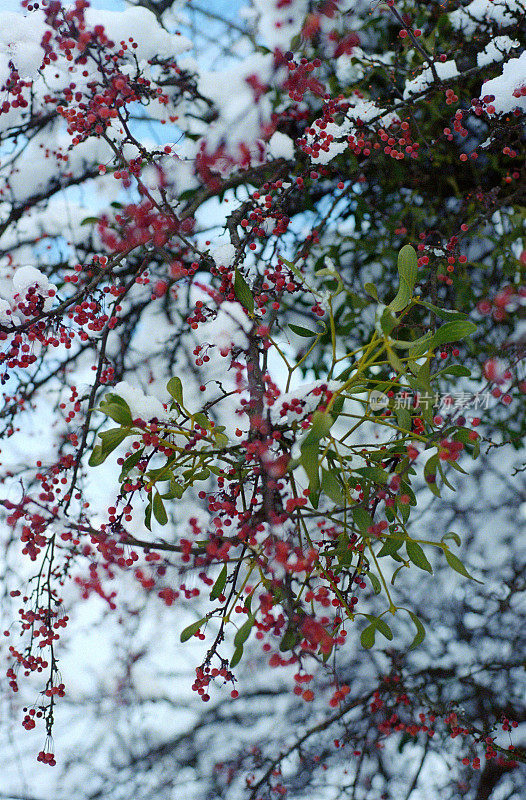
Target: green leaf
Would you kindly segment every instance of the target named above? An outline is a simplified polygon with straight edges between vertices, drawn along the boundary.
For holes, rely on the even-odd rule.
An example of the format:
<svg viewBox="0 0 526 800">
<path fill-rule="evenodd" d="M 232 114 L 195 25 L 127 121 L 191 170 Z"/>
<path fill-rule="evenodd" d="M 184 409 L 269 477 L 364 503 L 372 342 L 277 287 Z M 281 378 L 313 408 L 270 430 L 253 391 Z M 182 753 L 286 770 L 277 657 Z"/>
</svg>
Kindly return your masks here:
<svg viewBox="0 0 526 800">
<path fill-rule="evenodd" d="M 378 302 L 379 302 L 379 300 L 376 286 L 374 284 L 367 282 L 369 283 L 365 283 L 364 288 L 367 293 L 371 296 Z"/>
<path fill-rule="evenodd" d="M 97 217 L 93 216 L 90 216 L 83 219 L 80 224 L 81 226 L 97 224 L 101 220 Z"/>
<path fill-rule="evenodd" d="M 395 561 L 402 561 L 401 557 L 396 553 L 401 547 L 403 543 L 403 539 L 398 539 L 391 537 L 383 540 L 382 548 L 377 552 L 377 557 L 383 557 L 388 555 L 392 557 Z"/>
<path fill-rule="evenodd" d="M 249 613 L 251 613 L 251 606 L 254 595 L 254 594 L 253 590 L 247 597 L 244 604 Z"/>
<path fill-rule="evenodd" d="M 290 47 L 293 52 L 299 48 L 301 44 L 301 36 L 298 32 L 298 34 L 294 35 L 290 41 Z"/>
<path fill-rule="evenodd" d="M 370 572 L 369 572 L 367 576 L 371 582 L 375 595 L 377 595 L 381 593 L 381 584 L 377 576 Z"/>
<path fill-rule="evenodd" d="M 373 622 L 365 628 L 362 632 L 360 638 L 361 644 L 363 648 L 368 649 L 374 645 L 375 641 L 376 630 L 376 626 Z"/>
<path fill-rule="evenodd" d="M 439 459 L 438 464 L 438 469 L 441 476 L 441 478 L 443 482 L 447 487 L 453 491 L 456 491 L 455 487 L 452 485 L 446 477 L 441 461 Z"/>
<path fill-rule="evenodd" d="M 100 403 L 99 410 L 100 411 L 120 425 L 131 426 L 133 423 L 131 412 L 127 403 L 121 398 L 116 395 L 110 394 Z M 111 397 L 111 400 L 106 399 Z"/>
<path fill-rule="evenodd" d="M 255 621 L 255 614 L 251 614 L 249 618 L 245 622 L 237 632 L 234 638 L 234 644 L 236 648 L 238 648 L 243 645 L 248 638 Z"/>
<path fill-rule="evenodd" d="M 457 533 L 453 532 L 448 532 L 443 536 L 441 541 L 443 542 L 449 539 L 455 541 L 455 542 L 459 548 L 461 545 L 461 539 L 459 535 Z"/>
<path fill-rule="evenodd" d="M 299 268 L 293 262 L 289 261 L 282 257 L 281 259 L 286 266 L 290 269 L 297 278 L 300 284 L 303 285 L 304 281 L 304 276 Z"/>
<path fill-rule="evenodd" d="M 463 576 L 475 581 L 478 583 L 484 583 L 476 579 L 469 573 L 464 565 L 457 556 L 450 551 L 451 550 L 445 549 L 444 553 L 446 560 L 451 568 Z"/>
<path fill-rule="evenodd" d="M 408 350 L 412 348 L 416 344 L 424 338 L 420 336 L 420 339 L 409 341 L 411 340 L 392 339 L 391 342 L 392 345 L 399 349 L 404 349 Z M 413 366 L 415 362 L 409 360 L 408 365 L 413 371 Z"/>
<path fill-rule="evenodd" d="M 452 375 L 456 377 L 471 377 L 471 372 L 468 368 L 461 365 L 450 365 L 441 370 L 436 374 L 440 374 L 444 375 L 448 374 Z"/>
<path fill-rule="evenodd" d="M 477 330 L 477 326 L 472 322 L 465 320 L 461 320 L 447 323 L 436 331 L 432 338 L 433 346 L 441 345 L 444 344 L 462 339 L 469 335 L 473 334 Z"/>
<path fill-rule="evenodd" d="M 432 568 L 422 548 L 418 543 L 411 539 L 406 540 L 406 549 L 409 560 L 421 569 L 426 571 L 432 574 L 433 572 Z"/>
<path fill-rule="evenodd" d="M 395 581 L 400 571 L 407 567 L 407 565 L 404 561 L 394 572 L 390 580 L 391 585 L 395 586 Z"/>
<path fill-rule="evenodd" d="M 376 628 L 383 636 L 389 640 L 393 640 L 393 634 L 388 624 L 382 618 L 376 618 Z"/>
<path fill-rule="evenodd" d="M 396 373 L 404 375 L 406 374 L 406 370 L 402 361 L 398 357 L 392 348 L 388 347 L 387 350 L 387 357 L 390 364 Z"/>
<path fill-rule="evenodd" d="M 411 414 L 408 409 L 402 408 L 395 408 L 395 413 L 397 420 L 398 426 L 403 429 L 407 431 L 411 431 L 412 425 L 412 421 Z"/>
<path fill-rule="evenodd" d="M 285 632 L 281 640 L 279 645 L 279 649 L 281 652 L 285 652 L 289 651 L 301 641 L 301 636 L 298 630 L 294 628 L 289 627 Z"/>
<path fill-rule="evenodd" d="M 158 523 L 162 525 L 166 524 L 168 520 L 167 514 L 160 494 L 156 491 L 153 501 L 152 507 L 154 516 Z"/>
<path fill-rule="evenodd" d="M 178 199 L 180 202 L 191 198 L 195 195 L 196 191 L 196 189 L 187 189 L 182 192 L 178 195 Z"/>
<path fill-rule="evenodd" d="M 355 524 L 358 529 L 364 533 L 367 533 L 367 529 L 373 526 L 373 521 L 371 516 L 363 507 L 359 506 L 354 506 L 352 510 L 353 518 Z"/>
<path fill-rule="evenodd" d="M 336 552 L 339 566 L 334 569 L 340 570 L 351 565 L 353 561 L 353 548 L 349 548 L 349 536 L 345 533 L 342 532 L 338 538 L 338 542 Z"/>
<path fill-rule="evenodd" d="M 442 309 L 428 302 L 423 301 L 419 301 L 419 304 L 424 306 L 435 313 L 437 316 L 445 321 L 450 321 L 458 319 L 464 319 L 467 317 L 464 313 L 456 311 L 446 309 Z"/>
<path fill-rule="evenodd" d="M 230 660 L 230 668 L 235 668 L 240 661 L 243 655 L 243 648 L 244 647 L 240 646 L 235 649 L 232 657 Z"/>
<path fill-rule="evenodd" d="M 440 497 L 440 492 L 438 487 L 436 484 L 436 477 L 439 459 L 437 453 L 426 462 L 424 469 L 424 475 L 428 488 L 438 497 Z"/>
<path fill-rule="evenodd" d="M 412 346 L 408 353 L 409 357 L 413 359 L 417 358 L 428 351 L 433 346 L 432 343 L 433 335 L 431 332 L 427 332 L 426 334 L 415 341 Z"/>
<path fill-rule="evenodd" d="M 169 470 L 169 466 L 172 466 L 175 460 L 172 456 L 169 462 L 162 466 L 157 468 L 150 469 L 145 473 L 151 483 L 155 483 L 159 480 L 169 480 L 173 473 Z"/>
<path fill-rule="evenodd" d="M 193 474 L 193 481 L 201 481 L 206 480 L 209 478 L 210 474 L 210 470 L 206 468 L 205 469 L 199 470 Z"/>
<path fill-rule="evenodd" d="M 230 440 L 224 433 L 218 431 L 214 428 L 212 431 L 212 435 L 214 436 L 216 443 L 217 447 L 222 449 L 228 445 Z"/>
<path fill-rule="evenodd" d="M 317 333 L 306 328 L 301 326 L 289 323 L 289 328 L 297 335 L 304 338 L 312 338 L 318 335 Z"/>
<path fill-rule="evenodd" d="M 167 386 L 167 390 L 171 396 L 175 399 L 179 406 L 183 406 L 183 393 L 182 382 L 180 378 L 174 375 L 168 382 Z"/>
<path fill-rule="evenodd" d="M 430 361 L 426 360 L 423 364 L 419 366 L 416 376 L 421 385 L 425 391 L 431 393 L 430 376 Z"/>
<path fill-rule="evenodd" d="M 334 422 L 332 415 L 326 412 L 315 411 L 312 417 L 311 426 L 306 437 L 301 446 L 310 445 L 315 443 L 317 444 L 320 440 L 322 438 L 328 434 Z"/>
<path fill-rule="evenodd" d="M 300 463 L 303 467 L 309 479 L 309 487 L 312 492 L 317 493 L 320 488 L 320 484 L 318 462 L 318 458 L 319 454 L 318 449 L 318 442 L 314 444 L 308 445 L 303 444 L 301 448 Z"/>
<path fill-rule="evenodd" d="M 202 618 L 196 622 L 195 622 L 188 626 L 181 632 L 180 637 L 180 641 L 184 643 L 197 633 L 206 621 L 206 618 Z"/>
<path fill-rule="evenodd" d="M 152 507 L 152 503 L 151 501 L 146 505 L 144 519 L 146 528 L 150 531 L 151 531 L 151 525 Z"/>
<path fill-rule="evenodd" d="M 386 471 L 379 467 L 363 467 L 356 470 L 363 478 L 374 481 L 376 483 L 386 484 L 389 480 L 389 476 Z"/>
<path fill-rule="evenodd" d="M 420 380 L 411 376 L 407 376 L 407 380 L 409 384 L 415 393 L 427 394 L 428 390 L 424 386 Z"/>
<path fill-rule="evenodd" d="M 211 429 L 210 428 L 210 422 L 207 416 L 202 412 L 197 412 L 196 414 L 192 415 L 191 419 L 193 420 L 194 424 L 207 430 Z"/>
<path fill-rule="evenodd" d="M 339 394 L 336 398 L 331 408 L 331 412 L 332 416 L 336 419 L 342 411 L 345 402 L 345 398 L 343 394 Z"/>
<path fill-rule="evenodd" d="M 389 335 L 396 326 L 398 322 L 392 311 L 389 307 L 386 307 L 382 313 L 379 321 L 381 329 L 385 335 Z"/>
<path fill-rule="evenodd" d="M 121 482 L 125 479 L 131 470 L 137 465 L 141 458 L 145 448 L 141 448 L 133 453 L 126 459 L 122 465 L 119 480 Z"/>
<path fill-rule="evenodd" d="M 210 593 L 210 600 L 216 600 L 222 593 L 226 583 L 227 575 L 227 566 L 228 565 L 224 564 L 219 575 L 214 584 Z"/>
<path fill-rule="evenodd" d="M 455 430 L 453 428 L 452 434 L 454 439 L 460 441 L 469 448 L 475 447 L 479 440 L 474 441 L 470 439 L 471 430 L 464 427 L 460 427 Z"/>
<path fill-rule="evenodd" d="M 448 462 L 450 467 L 463 474 L 470 474 L 460 466 L 457 462 L 453 461 L 449 462 Z M 456 491 L 455 488 L 445 481 L 447 485 L 455 491 Z"/>
<path fill-rule="evenodd" d="M 342 506 L 346 503 L 339 483 L 332 473 L 322 468 L 321 490 L 338 506 Z"/>
<path fill-rule="evenodd" d="M 93 447 L 88 463 L 89 466 L 93 467 L 97 466 L 101 464 L 106 460 L 108 453 L 104 453 L 102 446 L 98 444 Z"/>
<path fill-rule="evenodd" d="M 98 434 L 101 441 L 101 448 L 106 457 L 114 450 L 118 447 L 118 446 L 126 437 L 130 435 L 130 431 L 122 428 L 115 428 Z"/>
<path fill-rule="evenodd" d="M 402 310 L 408 305 L 411 300 L 415 283 L 417 278 L 417 254 L 414 248 L 410 245 L 406 245 L 401 248 L 398 257 L 399 287 L 398 292 L 393 301 L 389 304 L 389 308 L 396 312 Z"/>
<path fill-rule="evenodd" d="M 169 490 L 162 495 L 163 499 L 171 500 L 172 499 L 179 499 L 183 496 L 184 492 L 187 487 L 180 484 L 176 481 L 174 476 L 172 475 L 169 485 Z"/>
<path fill-rule="evenodd" d="M 417 632 L 410 646 L 409 651 L 415 648 L 424 640 L 426 633 L 425 627 L 419 618 L 412 612 L 408 611 L 409 614 L 417 630 Z"/>
<path fill-rule="evenodd" d="M 400 494 L 407 494 L 409 497 L 409 505 L 413 506 L 417 505 L 416 497 L 412 489 L 410 484 L 403 480 L 400 486 Z"/>
<path fill-rule="evenodd" d="M 254 310 L 254 299 L 251 291 L 247 283 L 237 268 L 236 267 L 234 279 L 234 292 L 237 299 L 251 314 Z"/>
<path fill-rule="evenodd" d="M 322 660 L 324 664 L 326 664 L 330 657 L 333 651 L 333 646 L 331 646 L 329 650 L 324 651 L 322 655 Z"/>
</svg>

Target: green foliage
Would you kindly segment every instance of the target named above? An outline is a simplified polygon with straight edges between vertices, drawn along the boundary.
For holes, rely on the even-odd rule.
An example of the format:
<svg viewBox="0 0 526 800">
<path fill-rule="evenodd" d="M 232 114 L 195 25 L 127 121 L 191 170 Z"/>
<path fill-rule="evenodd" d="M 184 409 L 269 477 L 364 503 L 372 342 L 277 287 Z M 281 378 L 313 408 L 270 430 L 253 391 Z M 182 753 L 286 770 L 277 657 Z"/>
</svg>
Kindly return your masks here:
<svg viewBox="0 0 526 800">
<path fill-rule="evenodd" d="M 207 619 L 203 618 L 188 626 L 181 632 L 180 637 L 180 641 L 184 643 L 194 636 L 202 628 Z"/>
<path fill-rule="evenodd" d="M 252 314 L 254 310 L 254 299 L 250 288 L 238 269 L 236 268 L 234 282 L 234 292 L 237 300 Z"/>
<path fill-rule="evenodd" d="M 416 475 L 406 450 L 416 437 L 412 427 L 420 414 L 426 422 L 418 437 L 429 453 L 423 469 L 429 491 L 439 496 L 438 478 L 448 487 L 452 486 L 444 470 L 441 445 L 433 431 L 432 411 L 421 408 L 394 408 L 386 392 L 408 388 L 417 393 L 432 394 L 438 381 L 446 375 L 463 378 L 467 371 L 462 365 L 450 365 L 433 373 L 430 368 L 433 349 L 474 334 L 476 326 L 456 315 L 433 332 L 413 336 L 419 324 L 410 322 L 413 313 L 424 304 L 412 297 L 417 277 L 416 251 L 408 245 L 398 255 L 399 290 L 395 298 L 381 314 L 380 327 L 369 333 L 369 341 L 349 368 L 341 375 L 328 399 L 312 412 L 306 432 L 295 422 L 287 423 L 286 434 L 299 439 L 299 459 L 290 462 L 286 478 L 294 488 L 297 468 L 301 465 L 308 479 L 308 497 L 312 510 L 323 508 L 343 529 L 336 547 L 319 554 L 315 563 L 323 576 L 329 564 L 335 574 L 342 575 L 373 566 L 378 575 L 368 572 L 375 595 L 386 595 L 389 611 L 396 612 L 379 559 L 388 557 L 398 565 L 392 577 L 391 585 L 402 568 L 412 565 L 432 575 L 433 570 L 421 543 L 406 532 L 416 500 L 412 485 Z M 145 526 L 151 530 L 152 519 L 164 527 L 170 518 L 166 503 L 179 501 L 196 482 L 225 481 L 234 488 L 250 474 L 244 462 L 242 444 L 233 445 L 222 426 L 212 425 L 206 411 L 189 414 L 184 407 L 182 379 L 174 375 L 166 386 L 174 401 L 173 418 L 156 426 L 156 440 L 163 445 L 163 455 L 158 451 L 152 463 L 148 445 L 125 455 L 120 476 L 124 483 L 133 471 L 150 496 L 145 508 Z M 102 441 L 93 451 L 90 464 L 97 465 L 130 435 L 144 437 L 144 426 L 134 426 L 128 407 L 118 396 L 109 393 L 99 408 L 122 426 L 99 434 Z M 390 435 L 381 446 L 360 447 L 347 441 L 349 430 L 373 424 Z M 360 636 L 363 647 L 373 647 L 377 632 L 392 640 L 393 632 L 382 617 L 367 615 L 369 623 Z M 391 508 L 386 509 L 387 522 L 378 527 L 374 519 L 372 502 L 379 492 L 389 491 L 394 478 L 398 481 Z M 234 637 L 234 663 L 239 660 L 256 619 L 256 612 L 251 612 Z M 253 295 L 237 270 L 234 285 L 237 299 L 253 312 Z M 210 592 L 210 600 L 218 600 L 232 576 L 225 562 Z M 282 652 L 299 646 L 298 632 L 291 623 L 280 641 Z M 468 431 L 456 426 L 449 434 L 474 454 L 475 450 Z M 332 266 L 317 272 L 337 279 L 330 298 L 347 292 Z M 460 561 L 445 546 L 444 554 L 451 567 L 466 577 L 471 577 Z M 371 412 L 367 404 L 376 390 L 387 399 L 378 411 Z M 200 448 L 188 450 L 184 444 L 199 430 Z M 300 326 L 291 325 L 291 330 L 303 338 L 319 336 Z M 346 403 L 359 401 L 363 409 L 361 415 L 349 414 Z M 413 620 L 418 630 L 412 646 L 416 647 L 426 632 L 420 622 Z M 396 374 L 384 381 L 377 380 L 387 363 Z M 391 338 L 392 333 L 403 326 L 406 341 Z M 410 352 L 401 358 L 394 354 L 393 347 Z M 432 306 L 425 309 L 440 317 L 441 309 Z M 277 602 L 283 598 L 277 585 L 273 591 Z M 188 639 L 198 627 L 193 626 L 183 632 Z M 349 544 L 351 532 L 362 548 Z M 337 331 L 331 305 L 331 331 Z M 300 530 L 304 523 L 299 513 L 296 523 Z M 414 360 L 426 353 L 423 364 Z M 407 560 L 400 554 L 404 543 Z M 451 467 L 460 469 L 453 459 Z M 330 651 L 323 649 L 324 660 Z"/>
<path fill-rule="evenodd" d="M 400 284 L 398 292 L 396 296 L 389 305 L 392 311 L 397 312 L 402 311 L 410 303 L 417 277 L 417 253 L 411 245 L 406 245 L 400 249 L 398 256 L 398 271 Z"/>
<path fill-rule="evenodd" d="M 228 574 L 227 569 L 226 563 L 222 568 L 220 573 L 214 584 L 210 593 L 210 599 L 215 600 L 219 598 L 223 591 L 225 587 Z"/>
</svg>

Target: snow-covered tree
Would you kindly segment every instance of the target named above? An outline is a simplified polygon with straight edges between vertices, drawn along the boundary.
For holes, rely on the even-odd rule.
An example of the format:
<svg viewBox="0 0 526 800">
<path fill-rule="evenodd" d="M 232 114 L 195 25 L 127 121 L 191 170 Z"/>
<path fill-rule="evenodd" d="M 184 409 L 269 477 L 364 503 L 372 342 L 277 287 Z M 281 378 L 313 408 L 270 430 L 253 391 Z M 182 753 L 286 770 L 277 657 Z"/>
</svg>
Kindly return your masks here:
<svg viewBox="0 0 526 800">
<path fill-rule="evenodd" d="M 521 533 L 524 528 L 524 267 L 526 260 L 524 153 L 526 3 L 521 0 L 416 3 L 409 0 L 254 0 L 246 5 L 146 0 L 110 10 L 27 0 L 20 12 L 0 12 L 0 335 L 4 613 L 4 691 L 7 734 L 41 763 L 24 785 L 11 767 L 0 790 L 30 797 L 186 798 L 314 798 L 519 797 L 526 717 L 521 700 Z M 41 775 L 58 762 L 54 778 Z"/>
</svg>

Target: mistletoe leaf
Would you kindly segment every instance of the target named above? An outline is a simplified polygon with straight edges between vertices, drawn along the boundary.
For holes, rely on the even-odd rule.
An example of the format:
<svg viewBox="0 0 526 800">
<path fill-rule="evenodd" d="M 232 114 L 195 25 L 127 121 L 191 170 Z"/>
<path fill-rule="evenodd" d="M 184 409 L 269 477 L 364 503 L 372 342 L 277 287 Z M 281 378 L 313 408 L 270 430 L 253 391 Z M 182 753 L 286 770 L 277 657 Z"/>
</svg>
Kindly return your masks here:
<svg viewBox="0 0 526 800">
<path fill-rule="evenodd" d="M 206 617 L 195 622 L 188 626 L 181 632 L 180 637 L 180 641 L 183 643 L 187 641 L 195 635 L 200 629 L 206 621 Z"/>
<path fill-rule="evenodd" d="M 183 391 L 182 382 L 180 378 L 174 375 L 168 382 L 167 386 L 167 390 L 171 396 L 175 399 L 179 406 L 183 406 Z"/>
<path fill-rule="evenodd" d="M 216 580 L 214 584 L 210 593 L 210 600 L 216 600 L 222 593 L 226 583 L 228 573 L 227 572 L 227 566 L 228 565 L 224 564 L 219 575 Z"/>
<path fill-rule="evenodd" d="M 409 560 L 419 568 L 432 574 L 433 570 L 420 544 L 409 538 L 406 542 L 406 549 Z"/>
<path fill-rule="evenodd" d="M 161 526 L 167 524 L 168 519 L 166 510 L 162 499 L 159 493 L 157 491 L 154 496 L 152 505 L 154 517 Z"/>
<path fill-rule="evenodd" d="M 465 320 L 457 320 L 459 321 L 449 322 L 440 327 L 432 337 L 433 346 L 436 346 L 460 340 L 473 333 L 477 330 L 477 326 L 472 322 Z"/>
<path fill-rule="evenodd" d="M 254 313 L 254 299 L 252 293 L 248 284 L 237 268 L 236 267 L 234 279 L 234 293 L 239 303 L 250 313 Z"/>
<path fill-rule="evenodd" d="M 249 617 L 237 632 L 234 638 L 234 644 L 236 648 L 242 646 L 248 638 L 249 636 L 255 621 L 255 614 L 251 614 Z"/>
<path fill-rule="evenodd" d="M 230 660 L 229 664 L 232 669 L 236 667 L 240 661 L 243 655 L 243 646 L 237 646 Z"/>
<path fill-rule="evenodd" d="M 483 582 L 473 577 L 468 571 L 460 559 L 453 553 L 449 549 L 445 549 L 444 554 L 447 562 L 451 568 L 463 576 L 478 583 L 482 584 Z"/>
<path fill-rule="evenodd" d="M 401 248 L 398 257 L 399 289 L 397 294 L 388 307 L 395 312 L 402 311 L 411 301 L 418 271 L 417 256 L 415 249 L 410 245 L 406 245 Z"/>
<path fill-rule="evenodd" d="M 297 335 L 304 338 L 314 338 L 317 334 L 317 333 L 306 328 L 295 324 L 289 323 L 289 328 Z"/>
<path fill-rule="evenodd" d="M 364 649 L 369 649 L 375 644 L 376 626 L 373 622 L 363 630 L 361 634 L 360 639 L 361 644 Z"/>
<path fill-rule="evenodd" d="M 426 633 L 425 627 L 419 618 L 412 611 L 408 611 L 409 614 L 417 630 L 416 634 L 408 650 L 413 650 L 424 640 Z"/>
</svg>

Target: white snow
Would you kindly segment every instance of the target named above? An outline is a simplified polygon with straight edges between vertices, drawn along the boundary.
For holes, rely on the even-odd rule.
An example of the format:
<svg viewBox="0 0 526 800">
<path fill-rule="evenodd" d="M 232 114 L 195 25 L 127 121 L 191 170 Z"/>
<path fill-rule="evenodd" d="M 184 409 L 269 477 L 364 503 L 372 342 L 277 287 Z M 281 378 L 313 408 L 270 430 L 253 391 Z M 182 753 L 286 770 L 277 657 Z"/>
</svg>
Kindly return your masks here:
<svg viewBox="0 0 526 800">
<path fill-rule="evenodd" d="M 273 55 L 256 53 L 246 58 L 233 68 L 201 72 L 198 77 L 198 87 L 201 94 L 212 101 L 218 115 L 216 119 L 206 126 L 206 134 L 204 138 L 209 152 L 213 152 L 221 145 L 226 148 L 226 155 L 238 156 L 240 144 L 251 149 L 261 137 L 262 128 L 271 121 L 272 107 L 269 97 L 265 94 L 256 103 L 253 89 L 249 81 L 253 78 L 264 85 L 270 83 L 275 77 L 273 73 Z M 257 156 L 257 149 L 252 152 Z"/>
<path fill-rule="evenodd" d="M 17 302 L 25 300 L 26 291 L 31 287 L 35 287 L 39 296 L 44 297 L 43 310 L 48 311 L 55 304 L 54 296 L 56 292 L 56 286 L 39 270 L 35 266 L 26 265 L 16 268 L 12 278 L 4 277 L 0 280 L 0 323 L 7 326 L 21 324 L 22 318 L 17 311 Z"/>
<path fill-rule="evenodd" d="M 495 37 L 484 49 L 483 51 L 477 54 L 477 62 L 478 66 L 482 67 L 495 62 L 501 61 L 508 52 L 512 49 L 520 46 L 520 42 L 517 40 L 513 40 L 508 36 L 504 35 Z"/>
<path fill-rule="evenodd" d="M 230 243 L 223 243 L 215 246 L 210 249 L 211 254 L 214 261 L 217 266 L 231 266 L 234 262 L 236 251 L 234 246 Z"/>
<path fill-rule="evenodd" d="M 268 149 L 272 157 L 276 159 L 280 158 L 284 158 L 288 160 L 292 160 L 294 156 L 294 143 L 290 137 L 278 131 L 276 131 L 269 140 L 268 145 Z"/>
<path fill-rule="evenodd" d="M 521 88 L 526 87 L 526 50 L 517 58 L 512 58 L 503 65 L 502 74 L 484 83 L 481 88 L 480 97 L 495 95 L 495 99 L 490 102 L 486 103 L 486 110 L 492 106 L 496 114 L 505 113 L 518 108 L 522 111 L 526 111 L 526 96 L 520 93 Z"/>
<path fill-rule="evenodd" d="M 154 14 L 145 8 L 131 7 L 121 11 L 111 11 L 89 8 L 85 12 L 85 18 L 88 28 L 103 25 L 107 36 L 117 44 L 123 40 L 127 43 L 131 37 L 138 46 L 134 50 L 130 50 L 127 57 L 131 60 L 134 54 L 139 61 L 145 61 L 154 57 L 165 58 L 173 57 L 192 48 L 192 42 L 184 36 L 170 33 L 160 27 Z M 43 12 L 37 11 L 25 14 L 4 11 L 0 13 L 0 86 L 9 74 L 8 61 L 12 61 L 19 72 L 22 78 L 35 78 L 42 64 L 44 52 L 41 46 L 42 37 L 46 29 Z"/>
<path fill-rule="evenodd" d="M 217 346 L 222 354 L 227 354 L 233 346 L 243 348 L 248 347 L 248 339 L 246 335 L 252 325 L 240 303 L 225 300 L 219 308 L 216 317 L 201 325 L 199 329 L 200 338 L 204 341 Z"/>
<path fill-rule="evenodd" d="M 449 18 L 454 28 L 462 30 L 467 34 L 475 33 L 478 22 L 492 22 L 503 27 L 511 25 L 518 20 L 519 16 L 526 11 L 526 0 L 473 0 L 471 3 L 450 13 Z"/>
<path fill-rule="evenodd" d="M 123 399 L 128 404 L 133 418 L 139 417 L 146 421 L 155 417 L 159 419 L 166 416 L 166 412 L 162 403 L 156 398 L 150 395 L 146 395 L 142 390 L 122 380 L 110 391 Z"/>
<path fill-rule="evenodd" d="M 8 62 L 12 61 L 22 78 L 35 78 L 44 58 L 44 52 L 40 44 L 44 30 L 42 13 L 24 16 L 19 13 L 5 11 L 0 13 L 0 87 L 4 84 L 10 73 Z"/>
<path fill-rule="evenodd" d="M 328 144 L 324 142 L 321 149 L 310 157 L 313 164 L 326 164 L 338 155 L 346 150 L 348 146 L 347 136 L 357 134 L 359 130 L 353 125 L 353 121 L 359 120 L 365 124 L 370 124 L 375 127 L 388 127 L 399 118 L 395 113 L 387 113 L 374 102 L 353 96 L 348 100 L 352 105 L 347 112 L 345 118 L 341 124 L 335 123 L 329 123 L 325 125 L 325 131 L 327 135 L 332 135 L 333 139 Z M 316 136 L 309 133 L 307 140 L 309 144 L 315 142 Z"/>
<path fill-rule="evenodd" d="M 406 83 L 403 95 L 404 99 L 407 99 L 413 95 L 419 93 L 425 89 L 435 81 L 431 67 L 426 67 L 419 75 Z M 434 64 L 436 72 L 440 80 L 447 80 L 459 75 L 458 69 L 454 60 L 450 60 L 445 62 L 436 61 Z"/>
<path fill-rule="evenodd" d="M 125 42 L 132 38 L 138 46 L 133 52 L 139 61 L 150 59 L 156 56 L 160 58 L 172 58 L 192 48 L 192 42 L 182 35 L 172 34 L 162 28 L 152 12 L 142 7 L 129 7 L 121 11 L 109 11 L 91 8 L 86 11 L 85 17 L 89 26 L 103 25 L 107 36 L 116 43 Z"/>
</svg>

